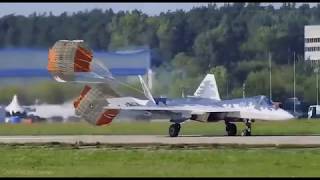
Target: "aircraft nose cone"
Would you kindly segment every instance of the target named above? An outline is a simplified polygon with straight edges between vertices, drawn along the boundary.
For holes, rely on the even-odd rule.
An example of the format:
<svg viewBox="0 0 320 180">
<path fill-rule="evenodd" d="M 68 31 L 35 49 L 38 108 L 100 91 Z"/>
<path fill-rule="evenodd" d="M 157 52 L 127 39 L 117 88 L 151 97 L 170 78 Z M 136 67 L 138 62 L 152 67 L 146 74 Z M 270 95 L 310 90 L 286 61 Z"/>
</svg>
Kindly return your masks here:
<svg viewBox="0 0 320 180">
<path fill-rule="evenodd" d="M 287 118 L 288 119 L 294 119 L 295 118 L 292 114 L 288 113 Z"/>
<path fill-rule="evenodd" d="M 294 115 L 287 111 L 283 110 L 281 111 L 283 111 L 282 115 L 283 119 L 293 119 L 296 117 Z"/>
</svg>

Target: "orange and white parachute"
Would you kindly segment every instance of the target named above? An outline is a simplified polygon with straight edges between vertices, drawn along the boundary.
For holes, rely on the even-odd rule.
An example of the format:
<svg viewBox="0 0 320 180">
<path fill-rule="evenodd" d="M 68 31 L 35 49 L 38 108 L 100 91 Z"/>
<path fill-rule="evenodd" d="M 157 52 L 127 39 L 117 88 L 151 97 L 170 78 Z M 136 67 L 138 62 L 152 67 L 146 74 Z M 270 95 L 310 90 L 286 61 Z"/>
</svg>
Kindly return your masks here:
<svg viewBox="0 0 320 180">
<path fill-rule="evenodd" d="M 108 106 L 107 97 L 120 97 L 113 89 L 108 81 L 113 78 L 110 72 L 102 63 L 97 60 L 93 61 L 93 51 L 85 44 L 83 40 L 59 40 L 49 49 L 48 58 L 48 64 L 47 68 L 57 82 L 77 82 L 90 84 L 91 83 L 98 83 L 100 84 L 86 85 L 79 96 L 74 102 L 75 112 L 91 124 L 98 125 L 110 124 L 112 120 L 119 112 L 118 110 L 104 110 L 103 106 Z"/>
<path fill-rule="evenodd" d="M 57 82 L 76 82 L 90 84 L 85 86 L 80 95 L 74 102 L 75 113 L 80 116 L 89 123 L 95 125 L 105 125 L 111 123 L 114 118 L 119 114 L 119 110 L 115 109 L 110 109 L 106 110 L 103 108 L 109 104 L 107 100 L 109 98 L 119 97 L 119 94 L 114 90 L 116 84 L 121 83 L 116 81 L 112 76 L 110 72 L 103 63 L 93 58 L 93 51 L 81 40 L 58 40 L 49 51 L 48 58 L 48 64 L 47 68 Z M 111 79 L 113 83 L 109 83 Z"/>
<path fill-rule="evenodd" d="M 119 97 L 119 95 L 109 86 L 107 86 L 103 84 L 97 84 L 99 85 L 90 86 L 86 85 L 82 91 L 80 95 L 74 102 L 74 104 L 76 115 L 78 115 L 85 119 L 85 120 L 91 124 L 96 125 L 105 125 L 111 123 L 114 118 L 119 114 L 119 110 L 115 109 L 110 109 L 106 110 L 103 108 L 109 104 L 107 100 L 107 98 Z"/>
<path fill-rule="evenodd" d="M 85 44 L 83 40 L 58 40 L 54 45 L 49 51 L 48 56 L 48 64 L 47 69 L 52 75 L 55 80 L 59 82 L 69 82 L 67 81 L 75 82 L 96 83 L 100 83 L 104 82 L 109 79 L 112 79 L 112 76 L 108 69 L 100 62 L 97 60 L 93 61 L 93 53 L 91 49 Z M 102 73 L 100 72 L 102 68 Z"/>
</svg>

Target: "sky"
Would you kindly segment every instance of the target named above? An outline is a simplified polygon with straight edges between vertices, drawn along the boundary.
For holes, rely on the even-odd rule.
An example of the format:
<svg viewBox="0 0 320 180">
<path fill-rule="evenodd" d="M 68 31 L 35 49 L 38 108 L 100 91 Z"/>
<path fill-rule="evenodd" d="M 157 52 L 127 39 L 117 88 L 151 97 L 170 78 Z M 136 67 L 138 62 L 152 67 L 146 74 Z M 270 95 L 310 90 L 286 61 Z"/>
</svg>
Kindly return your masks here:
<svg viewBox="0 0 320 180">
<path fill-rule="evenodd" d="M 0 3 L 0 17 L 10 14 L 23 15 L 27 16 L 35 12 L 39 13 L 43 13 L 45 12 L 49 13 L 51 11 L 55 15 L 59 15 L 64 12 L 71 13 L 80 11 L 91 10 L 95 8 L 101 9 L 105 10 L 111 8 L 115 12 L 122 10 L 126 11 L 126 9 L 130 11 L 136 9 L 140 10 L 145 13 L 152 16 L 154 15 L 158 15 L 162 12 L 167 12 L 168 10 L 173 11 L 180 9 L 187 11 L 195 7 L 203 6 L 207 6 L 208 3 L 167 3 L 169 2 L 163 3 L 32 3 Z M 280 7 L 282 3 L 260 3 L 263 5 L 269 4 L 273 4 L 275 8 Z M 218 7 L 225 3 L 217 3 Z M 312 6 L 317 3 L 308 3 Z M 298 6 L 303 3 L 297 3 Z"/>
<path fill-rule="evenodd" d="M 177 9 L 189 10 L 193 7 L 201 6 L 203 5 L 205 6 L 209 3 L 0 3 L 0 10 L 1 8 L 0 15 L 1 17 L 8 14 L 14 13 L 17 15 L 27 15 L 31 14 L 36 11 L 37 12 L 51 12 L 55 15 L 59 15 L 65 11 L 70 13 L 75 12 L 89 10 L 96 8 L 103 9 L 103 10 L 111 8 L 115 12 L 122 10 L 128 10 L 130 11 L 136 9 L 140 10 L 145 13 L 149 15 L 157 15 L 161 12 L 165 12 L 168 10 L 174 11 Z"/>
</svg>

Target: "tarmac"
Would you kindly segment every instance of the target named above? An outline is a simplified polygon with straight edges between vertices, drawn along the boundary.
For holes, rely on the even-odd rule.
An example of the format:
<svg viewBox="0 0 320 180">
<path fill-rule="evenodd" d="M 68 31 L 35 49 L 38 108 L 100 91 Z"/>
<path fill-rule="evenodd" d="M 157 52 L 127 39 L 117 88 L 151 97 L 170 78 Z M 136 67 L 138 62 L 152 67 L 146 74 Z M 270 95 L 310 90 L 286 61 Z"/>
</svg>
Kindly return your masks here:
<svg viewBox="0 0 320 180">
<path fill-rule="evenodd" d="M 237 146 L 260 147 L 320 147 L 320 136 L 223 136 L 207 137 L 195 135 L 196 136 L 187 136 L 171 137 L 160 135 L 66 135 L 44 136 L 0 136 L 0 144 L 65 144 L 96 145 L 101 145 L 134 146 L 162 145 L 185 146 Z"/>
</svg>

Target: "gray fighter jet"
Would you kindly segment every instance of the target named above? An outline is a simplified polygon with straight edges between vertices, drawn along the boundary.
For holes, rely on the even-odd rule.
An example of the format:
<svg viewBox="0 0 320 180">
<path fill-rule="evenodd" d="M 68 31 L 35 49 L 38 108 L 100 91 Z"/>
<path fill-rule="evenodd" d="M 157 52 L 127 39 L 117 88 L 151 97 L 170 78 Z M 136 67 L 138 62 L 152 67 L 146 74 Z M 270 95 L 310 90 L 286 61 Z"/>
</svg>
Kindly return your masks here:
<svg viewBox="0 0 320 180">
<path fill-rule="evenodd" d="M 167 115 L 170 120 L 173 124 L 169 128 L 169 134 L 172 138 L 178 136 L 181 126 L 180 124 L 188 120 L 203 122 L 211 122 L 224 121 L 226 125 L 226 131 L 228 136 L 235 136 L 237 133 L 237 126 L 232 122 L 244 122 L 247 128 L 242 131 L 242 135 L 247 136 L 251 136 L 251 123 L 255 120 L 262 120 L 277 121 L 293 119 L 295 117 L 288 112 L 280 108 L 275 107 L 271 101 L 265 96 L 257 96 L 246 98 L 242 98 L 227 100 L 221 100 L 218 90 L 214 75 L 212 74 L 207 74 L 193 95 L 185 98 L 175 99 L 170 99 L 162 101 L 155 101 L 149 89 L 139 76 L 145 95 L 149 100 L 142 102 L 141 100 L 115 97 L 117 98 L 107 98 L 107 102 L 113 102 L 104 107 L 104 109 L 123 110 L 146 111 L 152 114 L 158 114 Z M 116 106 L 114 102 L 118 102 Z"/>
</svg>

